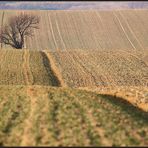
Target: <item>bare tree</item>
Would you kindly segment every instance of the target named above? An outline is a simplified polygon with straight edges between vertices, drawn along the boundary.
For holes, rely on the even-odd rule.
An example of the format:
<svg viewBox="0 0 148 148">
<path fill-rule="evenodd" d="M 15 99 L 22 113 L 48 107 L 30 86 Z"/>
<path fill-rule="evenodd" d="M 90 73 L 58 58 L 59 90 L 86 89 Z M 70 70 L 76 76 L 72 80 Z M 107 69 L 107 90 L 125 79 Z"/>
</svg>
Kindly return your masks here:
<svg viewBox="0 0 148 148">
<path fill-rule="evenodd" d="M 18 49 L 22 49 L 24 45 L 24 42 L 25 36 L 29 36 L 27 37 L 33 36 L 33 29 L 38 29 L 39 21 L 40 20 L 38 16 L 30 14 L 25 14 L 21 13 L 20 15 L 11 17 L 8 21 L 8 25 L 6 25 L 3 27 L 1 27 L 0 34 L 0 42 L 11 46 L 14 48 Z"/>
</svg>

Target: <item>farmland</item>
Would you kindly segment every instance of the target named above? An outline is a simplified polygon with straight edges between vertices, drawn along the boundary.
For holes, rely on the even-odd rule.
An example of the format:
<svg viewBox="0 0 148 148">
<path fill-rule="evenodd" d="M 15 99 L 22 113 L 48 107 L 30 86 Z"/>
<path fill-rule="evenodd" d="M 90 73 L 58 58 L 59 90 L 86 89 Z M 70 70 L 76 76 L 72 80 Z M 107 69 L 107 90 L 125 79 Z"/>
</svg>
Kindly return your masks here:
<svg viewBox="0 0 148 148">
<path fill-rule="evenodd" d="M 70 87 L 71 86 L 77 87 L 98 86 L 103 86 L 101 87 L 108 86 L 148 86 L 148 67 L 144 61 L 133 55 L 129 53 L 115 50 L 113 51 L 98 51 L 94 50 L 90 51 L 74 50 L 76 51 L 68 51 L 50 52 L 52 55 L 63 76 L 63 77 Z"/>
<path fill-rule="evenodd" d="M 91 93 L 83 90 L 63 88 L 48 87 L 42 86 L 0 86 L 0 106 L 1 104 L 0 113 L 0 142 L 1 146 L 6 146 L 10 145 L 13 146 L 18 145 L 28 146 L 26 145 L 43 146 L 76 146 L 78 145 L 85 146 L 114 145 L 112 146 L 131 145 L 148 145 L 148 141 L 147 136 L 148 130 L 147 125 L 148 119 L 148 115 L 118 98 L 114 98 L 110 96 L 103 95 L 99 95 L 95 93 Z"/>
<path fill-rule="evenodd" d="M 34 30 L 34 36 L 25 39 L 25 44 L 22 50 L 13 49 L 9 46 L 1 44 L 0 49 L 0 146 L 148 146 L 148 50 L 148 10 L 129 10 L 107 11 L 98 11 L 94 10 L 86 11 L 73 11 L 69 10 L 65 11 L 38 11 L 0 10 L 1 27 L 8 22 L 9 17 L 19 14 L 20 12 L 36 14 L 40 17 L 39 29 Z"/>
<path fill-rule="evenodd" d="M 46 51 L 46 53 L 52 55 L 54 62 L 59 70 L 66 85 L 73 88 L 79 88 L 89 90 L 95 90 L 99 92 L 99 93 L 116 95 L 124 98 L 133 104 L 140 107 L 147 111 L 148 109 L 148 100 L 147 96 L 148 92 L 148 67 L 144 60 L 141 59 L 137 56 L 132 53 L 116 50 L 107 52 L 108 51 L 98 51 L 94 50 L 90 51 L 77 50 L 73 51 L 50 52 Z"/>
<path fill-rule="evenodd" d="M 28 50 L 18 51 L 20 50 L 10 49 L 7 50 L 1 50 L 0 53 L 0 85 L 49 85 L 56 86 L 60 85 L 59 81 L 56 78 L 53 73 L 51 69 L 49 60 L 48 59 L 44 53 L 36 51 L 36 52 Z"/>
<path fill-rule="evenodd" d="M 40 22 L 39 29 L 34 30 L 34 36 L 26 39 L 26 49 L 32 49 L 43 50 L 47 49 L 52 51 L 57 50 L 69 50 L 73 49 L 94 50 L 99 50 L 103 49 L 106 50 L 110 49 L 112 50 L 116 49 L 127 50 L 125 51 L 132 50 L 133 52 L 136 50 L 143 51 L 148 49 L 148 41 L 147 37 L 148 31 L 148 21 L 147 23 L 148 15 L 148 10 L 132 10 L 110 11 L 97 11 L 93 10 L 87 11 L 83 10 L 73 11 L 68 10 L 66 11 L 37 11 L 39 12 L 33 11 L 26 11 L 6 10 L 5 12 L 1 11 L 0 14 L 1 24 L 4 25 L 7 21 L 10 16 L 18 14 L 21 12 L 36 14 L 40 17 L 41 21 Z M 7 46 L 3 45 L 3 48 L 8 48 Z"/>
</svg>

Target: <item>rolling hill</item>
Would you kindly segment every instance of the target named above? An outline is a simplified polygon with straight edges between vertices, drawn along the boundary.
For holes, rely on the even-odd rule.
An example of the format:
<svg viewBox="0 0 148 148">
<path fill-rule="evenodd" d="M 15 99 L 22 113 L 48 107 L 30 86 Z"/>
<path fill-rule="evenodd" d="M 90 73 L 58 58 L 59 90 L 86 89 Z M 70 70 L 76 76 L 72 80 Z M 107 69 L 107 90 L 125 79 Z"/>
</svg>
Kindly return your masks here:
<svg viewBox="0 0 148 148">
<path fill-rule="evenodd" d="M 95 49 L 99 50 L 103 49 L 104 50 L 110 49 L 112 50 L 119 49 L 123 50 L 140 51 L 146 50 L 147 52 L 148 46 L 148 41 L 147 37 L 148 31 L 148 21 L 147 23 L 148 15 L 148 10 L 124 10 L 108 11 L 86 10 L 78 10 L 74 11 L 70 10 L 49 11 L 43 10 L 36 11 L 10 10 L 1 10 L 0 15 L 1 25 L 5 24 L 10 16 L 19 14 L 21 12 L 28 13 L 32 13 L 40 16 L 40 29 L 34 31 L 34 37 L 26 39 L 26 49 L 34 49 L 43 50 L 47 49 L 52 50 L 63 50 L 82 49 L 86 50 L 87 49 L 91 50 Z"/>
<path fill-rule="evenodd" d="M 0 76 L 0 85 L 36 85 L 49 86 L 78 88 L 87 90 L 96 91 L 100 93 L 114 95 L 118 97 L 122 97 L 130 102 L 134 105 L 139 107 L 148 112 L 148 100 L 147 96 L 148 90 L 148 67 L 144 61 L 136 56 L 129 53 L 114 51 L 107 52 L 103 51 L 94 50 L 90 51 L 79 50 L 67 51 L 61 51 L 49 52 L 49 50 L 39 50 L 41 51 L 33 50 L 24 50 L 4 49 L 0 51 Z"/>
<path fill-rule="evenodd" d="M 148 118 L 148 113 L 139 110 L 128 103 L 119 98 L 115 98 L 111 96 L 100 95 L 82 90 L 66 88 L 61 88 L 45 86 L 2 86 L 1 84 L 0 89 L 0 145 L 3 146 L 62 146 L 129 146 L 137 146 L 148 145 L 148 130 L 147 126 Z"/>
<path fill-rule="evenodd" d="M 148 146 L 148 84 L 148 40 L 147 36 L 148 32 L 148 10 L 135 10 L 101 11 L 92 10 L 88 11 L 73 11 L 69 10 L 65 11 L 34 11 L 0 10 L 1 27 L 7 22 L 8 18 L 19 13 L 32 13 L 38 15 L 41 19 L 39 29 L 34 31 L 34 37 L 25 39 L 25 48 L 21 50 L 12 49 L 8 46 L 1 44 L 0 55 L 0 146 Z"/>
</svg>

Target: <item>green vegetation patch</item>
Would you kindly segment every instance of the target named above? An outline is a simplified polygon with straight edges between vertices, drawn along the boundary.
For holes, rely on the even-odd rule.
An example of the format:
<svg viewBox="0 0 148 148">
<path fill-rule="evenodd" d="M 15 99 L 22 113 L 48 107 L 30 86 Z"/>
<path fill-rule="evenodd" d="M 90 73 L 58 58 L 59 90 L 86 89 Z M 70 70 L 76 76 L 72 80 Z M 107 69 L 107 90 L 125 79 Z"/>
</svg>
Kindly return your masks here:
<svg viewBox="0 0 148 148">
<path fill-rule="evenodd" d="M 0 144 L 4 146 L 25 146 L 29 145 L 36 146 L 108 146 L 137 146 L 148 145 L 147 140 L 148 142 L 148 128 L 147 124 L 148 118 L 148 114 L 134 107 L 125 101 L 120 98 L 115 98 L 110 96 L 104 95 L 100 95 L 93 93 L 76 89 L 68 89 L 52 87 L 38 86 L 28 86 L 30 87 L 19 86 L 13 87 L 9 86 L 1 86 L 0 89 Z"/>
</svg>

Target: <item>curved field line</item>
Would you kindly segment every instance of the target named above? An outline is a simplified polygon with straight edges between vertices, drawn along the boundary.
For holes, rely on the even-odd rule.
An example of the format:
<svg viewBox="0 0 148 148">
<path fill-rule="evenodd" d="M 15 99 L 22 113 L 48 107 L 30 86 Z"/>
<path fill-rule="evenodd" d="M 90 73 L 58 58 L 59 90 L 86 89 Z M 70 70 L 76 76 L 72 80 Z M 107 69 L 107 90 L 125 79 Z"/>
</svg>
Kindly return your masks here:
<svg viewBox="0 0 148 148">
<path fill-rule="evenodd" d="M 100 66 L 99 63 L 97 65 L 95 70 L 97 71 L 96 72 L 98 73 L 102 73 L 106 81 L 106 82 L 110 82 L 110 85 L 112 85 L 114 81 L 112 77 L 111 76 L 106 74 L 106 72 L 101 66 L 100 68 L 99 65 Z M 97 60 L 97 56 L 93 56 L 95 55 L 91 53 L 91 54 L 88 55 L 94 59 L 96 59 L 91 61 L 92 65 L 95 65 Z M 98 68 L 99 67 L 99 68 L 99 71 L 97 70 L 96 69 Z M 95 60 L 96 60 L 96 61 L 95 62 Z"/>
<path fill-rule="evenodd" d="M 50 16 L 48 14 L 47 12 L 47 14 L 48 18 L 51 30 L 51 31 L 55 45 L 57 50 L 59 50 L 57 43 L 55 38 L 53 29 Z"/>
<path fill-rule="evenodd" d="M 120 20 L 114 12 L 113 13 L 113 14 L 117 19 L 125 35 L 130 43 L 135 50 L 136 48 L 133 43 L 132 43 L 125 30 L 124 31 L 124 26 L 123 28 L 122 24 Z"/>
<path fill-rule="evenodd" d="M 123 52 L 130 55 L 134 57 L 140 61 L 142 61 L 148 68 L 148 64 L 141 59 L 136 55 L 128 52 L 125 50 L 120 50 L 120 52 Z M 128 61 L 128 58 L 127 59 Z"/>
<path fill-rule="evenodd" d="M 61 74 L 58 69 L 57 66 L 56 66 L 54 61 L 50 53 L 46 51 L 42 51 L 45 53 L 49 60 L 51 65 L 51 68 L 55 75 L 58 79 L 58 81 L 59 81 L 61 86 L 63 87 L 67 87 L 67 85 L 64 81 Z"/>
<path fill-rule="evenodd" d="M 83 47 L 85 47 L 84 43 L 80 36 L 79 35 L 80 32 L 78 27 L 77 26 L 74 16 L 74 15 L 69 16 L 71 17 L 71 22 L 74 26 L 74 28 L 76 28 L 74 31 L 80 44 L 79 44 L 83 50 Z"/>
<path fill-rule="evenodd" d="M 23 55 L 24 60 L 23 67 L 24 67 L 24 71 L 25 81 L 28 86 L 29 84 L 29 80 L 27 68 L 27 63 L 28 57 L 27 59 L 28 54 L 27 56 L 27 52 L 28 51 L 24 50 L 24 57 Z"/>
<path fill-rule="evenodd" d="M 97 87 L 97 83 L 96 78 L 93 74 L 91 70 L 86 66 L 85 65 L 81 59 L 80 58 L 78 54 L 76 55 L 77 54 L 72 54 L 74 60 L 75 59 L 77 58 L 78 59 L 73 61 L 76 61 L 77 64 L 79 64 L 79 66 L 83 68 L 83 69 L 87 75 L 91 76 L 91 77 L 94 81 L 94 83 Z M 77 60 L 80 59 L 79 61 Z M 92 81 L 92 83 L 93 83 L 93 82 Z"/>
<path fill-rule="evenodd" d="M 7 52 L 7 50 L 3 50 L 1 51 L 0 52 L 0 71 L 2 69 L 2 65 L 3 65 L 6 58 Z M 4 79 L 4 78 L 0 80 L 0 83 L 4 82 L 8 83 L 7 82 L 10 78 Z M 1 77 L 2 77 L 2 76 L 1 75 Z M 11 79 L 12 79 L 13 78 L 11 78 Z"/>
<path fill-rule="evenodd" d="M 65 52 L 65 55 L 66 57 L 63 57 L 63 54 L 61 52 L 57 52 L 57 54 L 62 58 L 62 57 L 64 58 L 64 61 L 66 60 L 69 60 L 67 61 L 69 63 L 69 61 L 71 61 L 70 63 L 72 64 L 71 66 L 73 67 L 73 63 L 75 65 L 76 64 L 76 66 L 74 66 L 75 68 L 77 65 L 78 69 L 81 69 L 81 75 L 84 75 L 87 76 L 87 73 L 85 70 L 80 64 L 76 62 L 76 59 L 74 58 L 72 53 L 70 53 L 67 51 Z M 62 64 L 62 68 L 65 65 L 65 62 Z M 66 57 L 67 57 L 67 58 Z M 65 58 L 66 58 L 66 59 Z M 64 64 L 64 65 L 63 65 Z"/>
<path fill-rule="evenodd" d="M 100 12 L 95 11 L 95 14 L 98 16 L 96 17 L 100 19 L 99 20 L 101 23 L 102 28 L 104 31 L 106 35 L 105 36 L 109 42 L 110 44 L 111 45 L 112 45 L 112 41 L 109 39 L 111 39 L 108 34 L 108 33 L 105 28 L 105 26 L 104 28 L 105 24 L 103 24 L 103 21 L 100 14 L 98 13 Z"/>
<path fill-rule="evenodd" d="M 31 91 L 31 87 L 28 86 L 26 92 L 29 99 L 30 97 L 30 110 L 29 114 L 30 113 L 28 118 L 25 120 L 24 127 L 24 131 L 22 136 L 22 140 L 20 145 L 23 146 L 35 145 L 35 141 L 33 135 L 32 136 L 32 131 L 31 131 L 33 127 L 32 128 L 32 123 L 34 115 L 35 110 L 37 105 L 36 99 L 33 95 Z"/>
<path fill-rule="evenodd" d="M 94 114 L 91 112 L 93 112 L 90 107 L 87 106 L 85 102 L 85 106 L 81 101 L 81 99 L 79 99 L 72 94 L 68 94 L 72 97 L 74 97 L 74 99 L 79 105 L 80 103 L 80 106 L 84 109 L 89 120 L 91 124 L 91 125 L 94 129 L 99 135 L 101 139 L 100 141 L 104 144 L 101 145 L 108 146 L 110 145 L 110 143 L 105 137 L 105 133 L 104 135 L 105 131 L 100 127 L 98 127 L 96 126 L 98 122 L 97 122 L 95 118 L 92 114 Z"/>
<path fill-rule="evenodd" d="M 7 50 L 2 50 L 0 51 L 0 65 L 1 65 L 4 59 L 5 56 L 6 54 Z M 1 67 L 1 66 L 0 66 Z"/>
<path fill-rule="evenodd" d="M 141 44 L 139 40 L 136 36 L 134 32 L 132 30 L 129 24 L 125 19 L 122 13 L 119 11 L 119 15 L 120 14 L 127 25 L 129 29 L 139 44 L 142 48 L 143 50 L 144 48 L 142 44 Z"/>
<path fill-rule="evenodd" d="M 92 29 L 93 28 L 89 26 L 87 22 L 87 19 L 85 17 L 85 12 L 81 11 L 83 12 L 81 12 L 84 17 L 84 20 L 83 20 L 86 25 L 84 26 L 86 26 L 86 30 L 90 30 L 91 34 L 93 34 L 93 37 L 92 35 L 89 37 L 93 38 L 90 40 L 90 38 L 88 42 L 91 42 L 91 44 L 93 40 L 93 44 L 98 48 L 100 48 L 104 50 L 106 48 L 102 45 L 100 44 L 103 42 L 99 41 L 100 35 L 98 39 L 98 35 L 97 37 L 98 33 L 94 32 L 96 31 Z M 94 19 L 92 16 L 90 21 L 92 21 L 90 22 L 94 24 Z M 98 23 L 99 28 L 100 26 L 99 21 Z M 97 42 L 99 45 L 100 46 L 97 46 Z M 89 15 L 88 16 L 89 18 Z"/>
<path fill-rule="evenodd" d="M 111 46 L 112 44 L 112 43 L 109 36 L 108 37 L 108 33 L 107 33 L 103 23 L 103 21 L 99 13 L 100 12 L 95 11 L 96 17 L 100 19 L 96 19 L 100 22 L 101 25 L 100 25 L 104 32 L 104 36 L 109 42 L 105 44 L 108 46 L 110 42 Z M 96 25 L 98 25 L 97 23 Z"/>
<path fill-rule="evenodd" d="M 96 128 L 93 129 L 95 129 L 101 138 L 101 142 L 102 142 L 104 146 L 109 146 L 110 144 L 110 143 L 105 137 L 104 130 L 103 129 L 99 127 L 95 127 L 97 125 L 97 121 L 96 120 L 93 116 L 92 113 L 92 111 L 89 107 L 89 111 L 88 108 L 85 108 L 84 104 L 83 107 L 86 111 L 87 113 L 87 115 L 92 125 Z"/>
<path fill-rule="evenodd" d="M 61 34 L 57 20 L 55 18 L 56 25 L 58 32 L 59 35 L 63 45 L 66 50 L 66 46 L 61 35 Z"/>
<path fill-rule="evenodd" d="M 79 56 L 73 53 L 72 54 L 68 53 L 71 58 L 74 62 L 74 63 L 78 64 L 76 65 L 80 67 L 79 68 L 83 71 L 80 72 L 83 72 L 86 76 L 90 76 L 88 77 L 94 80 L 90 82 L 92 82 L 92 85 L 94 82 L 96 86 L 97 85 L 96 82 L 95 76 L 93 75 L 92 74 L 88 69 L 83 63 L 83 62 L 80 61 L 82 60 L 76 60 L 81 58 L 77 57 Z"/>
<path fill-rule="evenodd" d="M 26 84 L 28 85 L 32 83 L 30 80 L 30 76 L 32 76 L 32 74 L 30 74 L 31 70 L 30 72 L 29 61 L 29 52 L 30 51 L 24 50 L 24 57 L 23 55 L 24 63 L 23 61 L 24 75 Z"/>
</svg>

